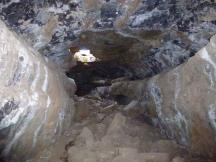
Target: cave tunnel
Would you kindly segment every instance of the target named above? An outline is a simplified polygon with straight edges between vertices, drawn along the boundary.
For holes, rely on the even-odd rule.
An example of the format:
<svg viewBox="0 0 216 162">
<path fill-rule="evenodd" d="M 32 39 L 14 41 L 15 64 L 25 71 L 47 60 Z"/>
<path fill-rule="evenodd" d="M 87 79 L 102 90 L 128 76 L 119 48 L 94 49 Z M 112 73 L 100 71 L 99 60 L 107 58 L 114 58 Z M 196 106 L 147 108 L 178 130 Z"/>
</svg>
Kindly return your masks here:
<svg viewBox="0 0 216 162">
<path fill-rule="evenodd" d="M 216 2 L 211 0 L 202 0 L 198 1 L 190 0 L 185 1 L 169 0 L 76 0 L 0 0 L 0 162 L 7 162 L 151 162 L 216 162 L 216 116 L 215 95 L 216 45 Z"/>
</svg>

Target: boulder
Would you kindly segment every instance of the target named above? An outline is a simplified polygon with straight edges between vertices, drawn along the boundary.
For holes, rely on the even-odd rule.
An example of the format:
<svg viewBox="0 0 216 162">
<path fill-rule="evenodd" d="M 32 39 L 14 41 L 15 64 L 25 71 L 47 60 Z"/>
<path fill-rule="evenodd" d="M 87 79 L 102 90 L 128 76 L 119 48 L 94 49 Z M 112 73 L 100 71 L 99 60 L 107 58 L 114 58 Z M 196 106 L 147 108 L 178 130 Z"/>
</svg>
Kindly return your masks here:
<svg viewBox="0 0 216 162">
<path fill-rule="evenodd" d="M 54 143 L 57 137 L 61 135 L 64 130 L 70 126 L 73 113 L 73 100 L 69 98 L 69 94 L 65 91 L 63 83 L 74 84 L 66 79 L 65 75 L 60 72 L 53 63 L 47 59 L 45 59 L 37 52 L 33 49 L 29 47 L 27 43 L 18 38 L 17 35 L 10 31 L 8 29 L 2 21 L 0 21 L 0 119 L 1 157 L 10 158 L 10 161 L 24 161 L 39 153 L 46 147 Z M 74 92 L 75 88 L 70 93 Z"/>
<path fill-rule="evenodd" d="M 174 139 L 187 148 L 194 154 L 215 159 L 216 157 L 216 143 L 215 139 L 216 133 L 216 115 L 215 100 L 216 96 L 215 92 L 216 88 L 216 59 L 215 55 L 216 49 L 216 36 L 212 36 L 209 44 L 201 49 L 195 56 L 191 57 L 187 62 L 170 71 L 162 73 L 151 78 L 137 81 L 131 81 L 120 83 L 114 83 L 111 87 L 111 93 L 114 95 L 119 95 L 123 94 L 132 98 L 139 100 L 141 106 L 151 118 L 155 126 L 159 127 L 162 133 L 166 134 L 169 138 Z"/>
</svg>

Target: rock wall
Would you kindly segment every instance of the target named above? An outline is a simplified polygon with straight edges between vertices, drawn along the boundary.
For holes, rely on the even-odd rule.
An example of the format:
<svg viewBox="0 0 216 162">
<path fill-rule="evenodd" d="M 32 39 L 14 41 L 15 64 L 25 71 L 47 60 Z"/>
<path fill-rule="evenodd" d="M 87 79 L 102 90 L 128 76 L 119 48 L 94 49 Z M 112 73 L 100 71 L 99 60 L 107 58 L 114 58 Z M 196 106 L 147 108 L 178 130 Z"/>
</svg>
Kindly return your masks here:
<svg viewBox="0 0 216 162">
<path fill-rule="evenodd" d="M 165 0 L 84 0 L 36 0 L 32 1 L 20 0 L 5 0 L 0 2 L 0 14 L 2 18 L 11 28 L 20 33 L 31 42 L 33 46 L 43 54 L 48 56 L 57 62 L 61 63 L 61 61 L 68 53 L 68 49 L 76 38 L 84 31 L 100 31 L 113 30 L 121 33 L 120 36 L 123 40 L 135 37 L 139 44 L 144 45 L 145 48 L 132 48 L 132 54 L 139 53 L 140 64 L 132 67 L 143 70 L 138 75 L 147 76 L 154 75 L 160 72 L 171 68 L 182 63 L 208 43 L 209 38 L 216 33 L 215 15 L 216 11 L 216 2 L 209 0 Z M 109 45 L 109 37 L 105 47 L 108 49 L 113 47 L 112 42 Z M 116 48 L 122 48 L 122 46 L 116 46 Z M 117 56 L 120 53 L 115 50 Z M 123 47 L 124 50 L 129 47 Z M 83 44 L 88 46 L 89 44 Z"/>
<path fill-rule="evenodd" d="M 127 56 L 138 54 L 139 65 L 135 60 L 134 68 L 144 77 L 157 74 L 164 70 L 169 70 L 187 60 L 189 61 L 169 72 L 160 74 L 150 79 L 139 81 L 114 84 L 111 93 L 127 95 L 140 101 L 140 107 L 146 109 L 146 115 L 150 117 L 155 125 L 161 128 L 170 138 L 174 138 L 187 147 L 194 153 L 214 158 L 215 152 L 215 114 L 214 102 L 215 80 L 215 65 L 214 60 L 215 44 L 214 37 L 208 46 L 204 48 L 195 56 L 188 60 L 194 53 L 207 44 L 210 37 L 216 33 L 215 15 L 216 11 L 216 2 L 211 0 L 140 0 L 50 0 L 44 1 L 36 0 L 32 1 L 18 0 L 5 0 L 0 2 L 0 11 L 1 17 L 8 26 L 24 36 L 34 47 L 44 55 L 58 62 L 68 54 L 68 48 L 81 37 L 85 39 L 87 34 L 81 35 L 87 31 L 91 31 L 90 36 L 96 38 L 98 34 L 104 38 L 91 40 L 82 45 L 96 48 L 105 47 L 106 51 L 112 47 L 119 49 L 115 54 L 122 54 L 120 58 L 125 57 L 122 53 L 130 51 Z M 3 49 L 10 50 L 9 54 L 1 55 L 2 67 L 7 67 L 12 72 L 2 73 L 1 78 L 2 97 L 1 109 L 7 110 L 1 113 L 2 133 L 1 137 L 8 137 L 8 141 L 4 141 L 7 146 L 6 152 L 12 149 L 24 148 L 29 152 L 30 148 L 39 145 L 43 147 L 51 138 L 56 127 L 60 129 L 62 118 L 70 119 L 60 113 L 66 106 L 68 98 L 56 73 L 51 73 L 57 68 L 44 66 L 46 63 L 29 48 L 20 48 L 18 42 L 10 44 L 11 40 L 5 41 L 8 46 L 1 44 Z M 13 39 L 2 31 L 3 40 Z M 45 109 L 46 105 L 50 105 L 54 101 L 52 110 Z M 104 37 L 103 33 L 110 30 L 111 36 Z M 7 120 L 12 112 L 16 112 L 11 121 Z M 125 40 L 116 47 L 116 40 Z M 33 54 L 23 56 L 26 50 Z M 47 121 L 44 125 L 39 122 L 32 121 Z M 46 82 L 50 83 L 46 91 Z M 98 46 L 98 42 L 105 44 Z M 51 114 L 46 116 L 49 110 Z M 46 73 L 49 77 L 47 82 Z M 11 107 L 15 110 L 6 109 Z M 126 47 L 131 44 L 135 46 Z M 22 69 L 27 70 L 22 73 Z M 20 139 L 25 137 L 25 141 Z"/>
<path fill-rule="evenodd" d="M 139 108 L 145 110 L 145 116 L 150 117 L 154 125 L 160 128 L 161 132 L 165 133 L 169 138 L 176 139 L 181 144 L 187 147 L 194 154 L 199 156 L 210 157 L 215 160 L 216 158 L 216 143 L 215 139 L 216 135 L 216 112 L 215 101 L 216 95 L 215 91 L 216 79 L 216 59 L 215 55 L 216 49 L 216 36 L 214 36 L 208 45 L 200 50 L 195 56 L 190 58 L 187 62 L 168 72 L 159 74 L 152 78 L 143 80 L 112 84 L 111 93 L 114 95 L 122 94 L 139 101 Z"/>
<path fill-rule="evenodd" d="M 1 141 L 0 148 L 1 156 L 8 158 L 12 161 L 23 161 L 31 157 L 35 154 L 40 152 L 46 147 L 54 143 L 56 138 L 69 126 L 70 126 L 73 113 L 73 101 L 69 97 L 63 86 L 63 81 L 67 86 L 69 83 L 74 87 L 72 81 L 67 81 L 57 68 L 48 59 L 44 59 L 24 42 L 15 35 L 15 34 L 8 30 L 4 23 L 0 21 L 0 135 Z M 72 94 L 76 89 L 70 89 Z"/>
</svg>

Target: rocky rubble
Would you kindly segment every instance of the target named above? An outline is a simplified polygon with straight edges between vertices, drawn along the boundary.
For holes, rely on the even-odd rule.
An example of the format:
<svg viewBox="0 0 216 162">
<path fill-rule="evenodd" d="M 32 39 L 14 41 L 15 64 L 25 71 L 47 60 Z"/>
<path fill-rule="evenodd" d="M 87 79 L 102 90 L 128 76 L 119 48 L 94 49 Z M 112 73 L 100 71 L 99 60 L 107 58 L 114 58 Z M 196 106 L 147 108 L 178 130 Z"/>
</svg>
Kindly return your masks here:
<svg viewBox="0 0 216 162">
<path fill-rule="evenodd" d="M 183 162 L 191 159 L 187 150 L 176 143 L 175 141 L 169 140 L 164 136 L 160 135 L 153 127 L 136 118 L 123 115 L 121 112 L 125 106 L 123 106 L 116 104 L 105 107 L 101 105 L 103 101 L 80 97 L 76 102 L 76 109 L 75 111 L 76 117 L 81 117 L 80 120 L 75 120 L 71 128 L 65 132 L 65 134 L 60 138 L 55 146 L 49 149 L 49 156 L 44 160 L 42 155 L 32 161 L 39 161 L 44 162 L 51 161 L 62 162 L 60 161 L 74 162 L 78 161 L 83 162 L 93 162 L 97 161 L 106 162 L 121 162 L 125 161 L 146 162 L 171 162 L 180 160 Z M 63 142 L 66 145 L 61 146 Z M 85 114 L 85 118 L 83 118 L 83 114 Z M 88 108 L 85 104 L 89 105 Z M 88 111 L 88 113 L 84 112 Z"/>
</svg>

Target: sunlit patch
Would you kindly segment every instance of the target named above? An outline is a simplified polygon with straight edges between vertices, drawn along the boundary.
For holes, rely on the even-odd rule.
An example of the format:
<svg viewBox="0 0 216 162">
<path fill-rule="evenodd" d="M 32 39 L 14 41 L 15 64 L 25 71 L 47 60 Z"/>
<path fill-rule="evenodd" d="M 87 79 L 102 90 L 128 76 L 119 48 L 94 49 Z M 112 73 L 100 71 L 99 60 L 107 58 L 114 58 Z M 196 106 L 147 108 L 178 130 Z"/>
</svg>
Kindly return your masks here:
<svg viewBox="0 0 216 162">
<path fill-rule="evenodd" d="M 80 49 L 77 53 L 76 51 L 73 57 L 74 57 L 74 60 L 85 63 L 94 62 L 96 61 L 96 57 L 92 54 L 91 53 L 89 49 Z"/>
</svg>

